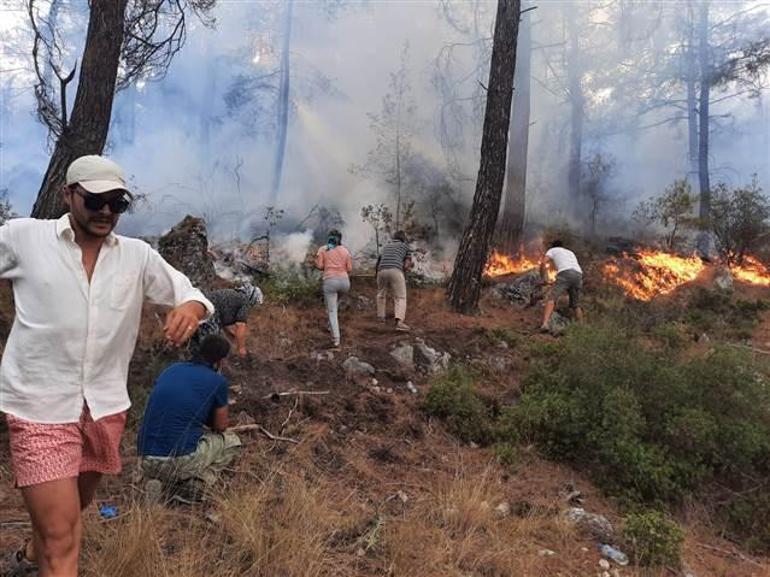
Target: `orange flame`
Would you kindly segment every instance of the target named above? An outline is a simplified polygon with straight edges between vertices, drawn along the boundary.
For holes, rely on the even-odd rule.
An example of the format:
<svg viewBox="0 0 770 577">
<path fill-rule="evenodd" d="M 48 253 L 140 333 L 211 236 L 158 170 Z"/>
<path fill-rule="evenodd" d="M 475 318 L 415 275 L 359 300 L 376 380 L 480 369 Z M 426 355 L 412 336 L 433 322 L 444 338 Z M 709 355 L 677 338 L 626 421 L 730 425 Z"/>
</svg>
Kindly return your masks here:
<svg viewBox="0 0 770 577">
<path fill-rule="evenodd" d="M 730 270 L 734 278 L 739 281 L 762 286 L 770 286 L 770 272 L 767 267 L 754 257 L 750 256 L 744 256 L 742 265 L 731 265 Z"/>
<path fill-rule="evenodd" d="M 670 293 L 683 284 L 693 281 L 705 267 L 704 263 L 697 257 L 684 257 L 659 251 L 647 250 L 642 250 L 633 258 L 626 255 L 621 259 L 614 259 L 602 265 L 602 272 L 605 279 L 621 287 L 627 295 L 638 300 L 648 301 L 656 296 Z"/>
<path fill-rule="evenodd" d="M 489 257 L 485 266 L 483 274 L 490 277 L 494 277 L 511 274 L 520 274 L 539 267 L 539 260 L 529 258 L 525 255 L 520 255 L 516 257 L 510 257 L 494 250 Z"/>
</svg>

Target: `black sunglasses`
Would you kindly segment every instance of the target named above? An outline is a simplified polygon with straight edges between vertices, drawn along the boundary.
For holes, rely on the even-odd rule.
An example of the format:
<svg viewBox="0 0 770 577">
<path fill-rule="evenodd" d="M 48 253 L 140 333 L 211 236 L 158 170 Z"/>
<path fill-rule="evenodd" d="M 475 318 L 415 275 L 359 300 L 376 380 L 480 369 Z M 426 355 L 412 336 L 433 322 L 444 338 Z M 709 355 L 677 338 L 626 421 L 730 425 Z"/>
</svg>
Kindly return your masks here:
<svg viewBox="0 0 770 577">
<path fill-rule="evenodd" d="M 84 199 L 84 205 L 86 209 L 93 211 L 101 211 L 104 206 L 108 205 L 112 214 L 122 214 L 130 207 L 130 201 L 124 197 L 120 197 L 109 199 L 105 198 L 104 195 L 96 195 L 83 190 L 79 186 L 72 189 Z"/>
</svg>

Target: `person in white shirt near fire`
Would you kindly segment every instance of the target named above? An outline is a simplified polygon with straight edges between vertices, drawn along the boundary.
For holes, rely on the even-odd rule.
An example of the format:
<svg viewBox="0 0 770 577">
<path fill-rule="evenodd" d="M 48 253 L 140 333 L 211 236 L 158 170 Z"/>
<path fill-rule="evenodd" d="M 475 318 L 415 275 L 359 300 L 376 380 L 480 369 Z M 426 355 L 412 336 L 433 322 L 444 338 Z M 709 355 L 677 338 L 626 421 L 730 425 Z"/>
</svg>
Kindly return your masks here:
<svg viewBox="0 0 770 577">
<path fill-rule="evenodd" d="M 32 521 L 32 540 L 8 559 L 7 575 L 28 575 L 38 570 L 43 577 L 77 577 L 82 528 L 81 510 L 88 506 L 103 474 L 117 474 L 121 469 L 119 446 L 130 402 L 127 391 L 128 366 L 136 343 L 144 300 L 172 307 L 166 316 L 164 329 L 166 340 L 177 347 L 187 341 L 203 319 L 213 313 L 213 306 L 182 273 L 173 268 L 146 242 L 112 233 L 121 214 L 129 208 L 132 199 L 120 167 L 107 158 L 90 154 L 74 160 L 68 168 L 62 195 L 69 212 L 57 220 L 13 219 L 0 228 L 0 277 L 11 280 L 15 303 L 15 320 L 4 351 L 0 371 L 0 411 L 6 414 L 13 473 Z"/>
<path fill-rule="evenodd" d="M 563 247 L 563 241 L 555 240 L 551 244 L 540 263 L 540 274 L 544 283 L 547 279 L 547 272 L 549 261 L 553 264 L 557 272 L 555 283 L 546 298 L 541 331 L 545 332 L 549 331 L 549 323 L 559 297 L 566 292 L 569 297 L 569 308 L 573 310 L 578 321 L 582 320 L 582 311 L 579 302 L 583 281 L 583 273 L 575 253 Z"/>
</svg>

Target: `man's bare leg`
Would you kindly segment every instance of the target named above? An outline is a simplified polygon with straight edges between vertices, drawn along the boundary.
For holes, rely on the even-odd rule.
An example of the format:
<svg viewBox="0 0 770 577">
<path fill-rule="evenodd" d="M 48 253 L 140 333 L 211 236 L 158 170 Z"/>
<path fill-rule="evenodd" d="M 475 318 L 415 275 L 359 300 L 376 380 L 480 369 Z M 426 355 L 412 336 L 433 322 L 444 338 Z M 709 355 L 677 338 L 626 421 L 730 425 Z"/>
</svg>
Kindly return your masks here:
<svg viewBox="0 0 770 577">
<path fill-rule="evenodd" d="M 548 324 L 553 313 L 555 306 L 555 301 L 551 300 L 546 300 L 544 307 L 544 314 L 541 329 L 548 329 Z"/>
<path fill-rule="evenodd" d="M 78 478 L 73 477 L 22 488 L 22 494 L 33 525 L 34 539 L 33 551 L 27 551 L 27 555 L 40 566 L 40 577 L 77 577 L 78 561 L 82 530 Z"/>
<path fill-rule="evenodd" d="M 574 308 L 575 312 L 576 319 L 578 323 L 582 323 L 584 319 L 583 312 L 581 307 L 576 307 L 575 310 Z"/>
</svg>

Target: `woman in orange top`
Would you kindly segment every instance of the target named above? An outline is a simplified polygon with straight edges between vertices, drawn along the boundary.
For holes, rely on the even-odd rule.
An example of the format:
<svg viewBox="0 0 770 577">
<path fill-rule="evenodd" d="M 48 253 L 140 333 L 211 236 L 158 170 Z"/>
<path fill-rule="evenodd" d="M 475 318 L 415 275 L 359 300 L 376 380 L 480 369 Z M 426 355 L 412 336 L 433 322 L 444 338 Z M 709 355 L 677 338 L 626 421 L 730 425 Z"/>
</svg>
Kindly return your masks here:
<svg viewBox="0 0 770 577">
<path fill-rule="evenodd" d="M 350 288 L 349 274 L 352 269 L 352 258 L 348 249 L 341 244 L 342 235 L 337 229 L 329 231 L 327 244 L 318 249 L 316 260 L 316 267 L 323 271 L 323 292 L 329 319 L 329 329 L 331 333 L 333 348 L 338 348 L 340 344 L 340 333 L 338 319 L 338 299 L 340 294 L 348 292 Z"/>
</svg>

